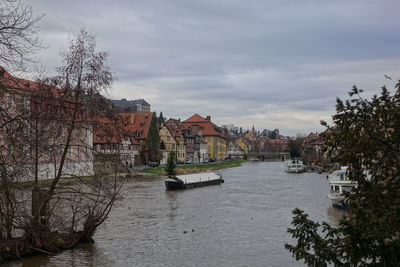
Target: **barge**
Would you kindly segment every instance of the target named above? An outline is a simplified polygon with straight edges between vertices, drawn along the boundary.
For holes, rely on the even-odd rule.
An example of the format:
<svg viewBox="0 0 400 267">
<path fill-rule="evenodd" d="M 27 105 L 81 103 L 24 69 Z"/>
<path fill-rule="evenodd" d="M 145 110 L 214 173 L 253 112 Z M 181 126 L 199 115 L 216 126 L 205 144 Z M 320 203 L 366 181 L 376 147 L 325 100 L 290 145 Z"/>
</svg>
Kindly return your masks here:
<svg viewBox="0 0 400 267">
<path fill-rule="evenodd" d="M 182 189 L 186 189 L 205 186 L 212 185 L 216 185 L 224 182 L 224 181 L 221 174 L 217 174 L 212 172 L 207 172 L 205 173 L 199 173 L 175 176 L 167 178 L 165 182 L 166 188 L 170 190 Z"/>
</svg>

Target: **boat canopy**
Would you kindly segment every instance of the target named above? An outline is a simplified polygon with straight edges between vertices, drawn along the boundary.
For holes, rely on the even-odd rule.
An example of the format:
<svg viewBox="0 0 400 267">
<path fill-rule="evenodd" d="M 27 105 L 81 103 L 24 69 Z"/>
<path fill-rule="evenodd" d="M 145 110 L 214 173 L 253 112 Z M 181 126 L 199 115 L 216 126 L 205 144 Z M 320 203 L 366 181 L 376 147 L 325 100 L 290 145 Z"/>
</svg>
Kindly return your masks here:
<svg viewBox="0 0 400 267">
<path fill-rule="evenodd" d="M 212 172 L 209 172 L 205 173 L 199 173 L 184 175 L 179 175 L 175 177 L 177 178 L 186 184 L 195 183 L 203 181 L 215 180 L 220 179 L 220 176 Z"/>
</svg>

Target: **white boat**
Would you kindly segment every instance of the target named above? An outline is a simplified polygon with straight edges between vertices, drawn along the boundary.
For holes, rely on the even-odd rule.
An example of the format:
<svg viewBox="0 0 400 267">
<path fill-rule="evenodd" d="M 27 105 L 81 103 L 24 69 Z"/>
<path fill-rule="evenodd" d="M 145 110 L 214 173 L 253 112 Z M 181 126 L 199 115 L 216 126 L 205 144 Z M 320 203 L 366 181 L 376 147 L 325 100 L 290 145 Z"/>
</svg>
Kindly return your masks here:
<svg viewBox="0 0 400 267">
<path fill-rule="evenodd" d="M 206 172 L 204 173 L 197 173 L 184 175 L 180 175 L 172 177 L 167 178 L 165 182 L 166 188 L 169 189 L 185 189 L 204 186 L 210 185 L 214 185 L 219 184 L 224 182 L 224 181 L 221 174 L 217 174 L 212 172 Z"/>
<path fill-rule="evenodd" d="M 331 200 L 333 207 L 346 208 L 348 203 L 347 204 L 346 193 L 352 192 L 353 188 L 357 187 L 357 182 L 349 180 L 348 169 L 345 165 L 339 170 L 332 172 L 328 177 L 328 181 L 330 184 L 330 192 L 327 197 Z"/>
<path fill-rule="evenodd" d="M 305 171 L 305 167 L 302 161 L 297 159 L 293 159 L 286 161 L 285 167 L 285 171 L 289 173 L 301 173 Z"/>
</svg>

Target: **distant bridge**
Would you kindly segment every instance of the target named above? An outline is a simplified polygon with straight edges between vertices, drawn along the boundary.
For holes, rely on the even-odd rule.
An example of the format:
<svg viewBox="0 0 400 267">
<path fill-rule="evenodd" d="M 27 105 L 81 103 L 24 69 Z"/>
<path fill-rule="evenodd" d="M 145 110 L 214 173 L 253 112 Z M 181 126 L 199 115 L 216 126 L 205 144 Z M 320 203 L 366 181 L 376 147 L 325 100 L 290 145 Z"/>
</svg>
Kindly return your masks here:
<svg viewBox="0 0 400 267">
<path fill-rule="evenodd" d="M 248 155 L 248 157 L 258 158 L 264 160 L 271 160 L 271 159 L 284 161 L 290 159 L 290 153 L 288 152 L 249 152 Z"/>
</svg>

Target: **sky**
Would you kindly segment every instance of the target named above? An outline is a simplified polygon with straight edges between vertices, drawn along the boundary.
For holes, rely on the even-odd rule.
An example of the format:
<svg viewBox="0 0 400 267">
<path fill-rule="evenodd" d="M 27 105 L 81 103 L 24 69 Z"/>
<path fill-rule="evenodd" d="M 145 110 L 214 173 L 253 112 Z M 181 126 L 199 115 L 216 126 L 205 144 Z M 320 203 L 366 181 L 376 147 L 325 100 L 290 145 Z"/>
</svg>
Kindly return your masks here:
<svg viewBox="0 0 400 267">
<path fill-rule="evenodd" d="M 254 125 L 257 130 L 278 128 L 283 135 L 321 131 L 320 120 L 329 121 L 335 110 L 336 97 L 345 98 L 352 86 L 356 85 L 365 90 L 365 97 L 378 93 L 383 84 L 393 89 L 393 82 L 383 76 L 388 75 L 396 79 L 400 79 L 400 0 L 333 0 L 329 1 L 313 0 L 157 0 L 116 0 L 112 1 L 100 0 L 70 1 L 36 0 L 29 2 L 36 14 L 46 14 L 39 23 L 39 36 L 47 48 L 42 50 L 39 56 L 41 64 L 50 70 L 60 65 L 60 52 L 67 47 L 68 41 L 83 27 L 96 35 L 98 50 L 110 52 L 109 64 L 117 77 L 112 91 L 106 96 L 113 99 L 134 99 L 143 98 L 151 104 L 153 111 L 163 112 L 164 116 L 185 119 L 197 112 L 204 117 L 210 115 L 216 125 L 232 124 L 249 129 Z"/>
</svg>

